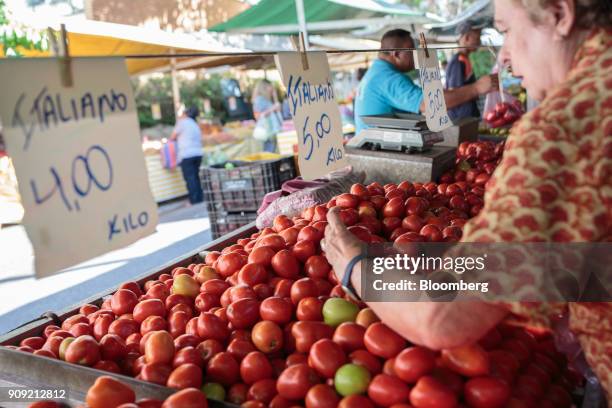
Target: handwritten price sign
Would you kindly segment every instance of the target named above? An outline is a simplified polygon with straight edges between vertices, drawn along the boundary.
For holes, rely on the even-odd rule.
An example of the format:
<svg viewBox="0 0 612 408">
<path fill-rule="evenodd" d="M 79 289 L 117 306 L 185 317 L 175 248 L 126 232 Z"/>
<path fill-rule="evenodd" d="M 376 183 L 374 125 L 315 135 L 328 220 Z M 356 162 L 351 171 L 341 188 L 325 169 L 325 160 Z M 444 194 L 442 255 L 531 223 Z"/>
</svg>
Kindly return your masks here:
<svg viewBox="0 0 612 408">
<path fill-rule="evenodd" d="M 425 113 L 427 126 L 430 130 L 436 132 L 441 131 L 451 126 L 452 124 L 447 112 L 441 80 L 437 55 L 434 50 L 429 50 L 429 57 L 427 57 L 424 49 L 413 50 L 416 68 L 419 68 L 420 80 L 423 91 L 426 111 Z"/>
<path fill-rule="evenodd" d="M 276 64 L 286 88 L 288 101 L 295 127 L 298 133 L 298 146 L 300 173 L 305 180 L 311 180 L 322 177 L 330 172 L 346 166 L 345 154 L 342 139 L 342 125 L 339 111 L 335 98 L 327 57 L 324 52 L 308 52 L 309 69 L 304 71 L 300 54 L 296 52 L 281 52 L 276 55 Z"/>
<path fill-rule="evenodd" d="M 64 268 L 109 251 L 125 246 L 153 232 L 157 224 L 157 210 L 148 183 L 132 92 L 124 60 L 110 59 L 73 59 L 74 87 L 66 88 L 61 85 L 59 66 L 57 60 L 0 60 L 0 83 L 3 93 L 0 103 L 0 115 L 9 155 L 13 158 L 22 202 L 25 209 L 24 224 L 34 248 L 36 273 L 38 277 L 50 275 Z"/>
</svg>

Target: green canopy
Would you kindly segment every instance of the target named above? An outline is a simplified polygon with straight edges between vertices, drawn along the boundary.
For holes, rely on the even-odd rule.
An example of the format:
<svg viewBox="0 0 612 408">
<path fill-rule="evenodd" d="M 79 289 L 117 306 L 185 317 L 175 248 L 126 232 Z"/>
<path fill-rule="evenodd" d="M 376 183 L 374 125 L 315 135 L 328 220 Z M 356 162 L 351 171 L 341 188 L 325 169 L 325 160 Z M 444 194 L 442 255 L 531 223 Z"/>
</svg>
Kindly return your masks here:
<svg viewBox="0 0 612 408">
<path fill-rule="evenodd" d="M 400 5 L 391 5 L 378 0 L 304 0 L 305 19 L 310 33 L 337 31 L 344 31 L 368 26 L 368 19 L 387 20 L 392 23 L 395 17 L 401 18 L 404 23 L 408 18 L 412 24 L 439 21 L 437 17 Z M 225 22 L 209 28 L 209 31 L 254 33 L 265 34 L 293 34 L 299 32 L 295 0 L 261 0 L 260 2 Z"/>
</svg>

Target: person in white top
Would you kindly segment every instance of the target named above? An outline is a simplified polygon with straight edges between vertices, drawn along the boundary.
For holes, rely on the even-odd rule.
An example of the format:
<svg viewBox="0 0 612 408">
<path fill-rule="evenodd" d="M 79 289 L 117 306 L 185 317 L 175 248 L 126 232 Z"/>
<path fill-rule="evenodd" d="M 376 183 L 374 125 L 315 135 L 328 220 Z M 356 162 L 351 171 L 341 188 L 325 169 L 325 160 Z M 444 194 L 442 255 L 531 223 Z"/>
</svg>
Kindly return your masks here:
<svg viewBox="0 0 612 408">
<path fill-rule="evenodd" d="M 199 114 L 198 107 L 191 107 L 187 109 L 183 109 L 173 131 L 171 138 L 177 141 L 177 160 L 180 164 L 183 175 L 188 191 L 190 204 L 195 204 L 203 201 L 203 196 L 202 187 L 200 182 L 199 171 L 202 160 L 203 152 L 201 130 L 196 120 Z"/>
</svg>

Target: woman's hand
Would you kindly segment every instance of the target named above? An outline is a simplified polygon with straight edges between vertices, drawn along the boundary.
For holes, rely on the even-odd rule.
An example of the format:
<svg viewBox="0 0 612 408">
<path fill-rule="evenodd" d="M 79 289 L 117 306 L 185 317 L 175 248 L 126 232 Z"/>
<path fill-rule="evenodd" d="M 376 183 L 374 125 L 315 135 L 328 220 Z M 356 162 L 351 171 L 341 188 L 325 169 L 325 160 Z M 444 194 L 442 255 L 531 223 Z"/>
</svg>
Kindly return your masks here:
<svg viewBox="0 0 612 408">
<path fill-rule="evenodd" d="M 328 261 L 332 266 L 338 279 L 341 280 L 345 272 L 348 262 L 363 251 L 362 243 L 350 232 L 349 232 L 339 216 L 340 211 L 340 207 L 333 207 L 328 211 L 327 216 L 328 225 L 325 230 L 324 240 L 322 243 L 322 248 Z"/>
</svg>

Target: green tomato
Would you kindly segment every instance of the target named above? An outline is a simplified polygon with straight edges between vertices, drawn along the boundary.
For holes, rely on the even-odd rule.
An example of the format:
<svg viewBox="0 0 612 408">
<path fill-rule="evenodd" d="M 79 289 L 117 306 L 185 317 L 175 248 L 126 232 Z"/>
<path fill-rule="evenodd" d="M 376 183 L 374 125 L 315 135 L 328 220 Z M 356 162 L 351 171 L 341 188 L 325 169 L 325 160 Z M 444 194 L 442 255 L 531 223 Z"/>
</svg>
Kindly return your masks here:
<svg viewBox="0 0 612 408">
<path fill-rule="evenodd" d="M 325 323 L 333 327 L 336 327 L 344 322 L 354 322 L 359 311 L 358 306 L 344 299 L 335 297 L 327 300 L 324 305 L 322 311 Z"/>
<path fill-rule="evenodd" d="M 224 401 L 226 394 L 225 390 L 223 386 L 217 383 L 207 383 L 202 386 L 201 390 L 206 396 L 209 399 L 220 401 Z"/>
<path fill-rule="evenodd" d="M 362 394 L 366 392 L 371 379 L 371 376 L 368 370 L 362 366 L 354 364 L 345 364 L 336 371 L 334 382 L 335 387 L 337 392 L 344 397 L 357 394 Z"/>
<path fill-rule="evenodd" d="M 459 163 L 458 168 L 459 169 L 463 171 L 467 171 L 471 169 L 471 165 L 465 160 L 463 160 Z"/>
</svg>

